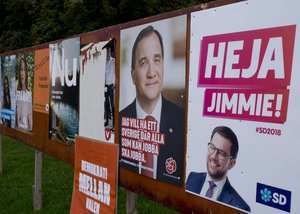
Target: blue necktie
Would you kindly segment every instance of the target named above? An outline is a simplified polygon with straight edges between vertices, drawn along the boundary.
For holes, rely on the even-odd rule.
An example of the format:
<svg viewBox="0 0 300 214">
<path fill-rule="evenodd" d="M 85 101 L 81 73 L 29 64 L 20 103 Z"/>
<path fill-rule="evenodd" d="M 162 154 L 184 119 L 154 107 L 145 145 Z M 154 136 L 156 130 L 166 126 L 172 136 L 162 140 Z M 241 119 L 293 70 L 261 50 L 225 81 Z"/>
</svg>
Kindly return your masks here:
<svg viewBox="0 0 300 214">
<path fill-rule="evenodd" d="M 209 181 L 209 187 L 205 195 L 206 197 L 211 198 L 213 194 L 213 191 L 216 186 L 216 185 L 213 181 Z"/>
</svg>

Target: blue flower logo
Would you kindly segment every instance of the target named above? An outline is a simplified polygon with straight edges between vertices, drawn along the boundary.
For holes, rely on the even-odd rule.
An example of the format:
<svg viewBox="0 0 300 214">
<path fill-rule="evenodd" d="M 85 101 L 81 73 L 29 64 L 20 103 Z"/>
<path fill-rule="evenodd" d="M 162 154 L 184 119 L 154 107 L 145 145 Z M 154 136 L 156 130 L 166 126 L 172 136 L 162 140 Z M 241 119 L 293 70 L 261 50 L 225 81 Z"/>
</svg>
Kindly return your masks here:
<svg viewBox="0 0 300 214">
<path fill-rule="evenodd" d="M 271 195 L 271 191 L 270 191 L 266 188 L 262 190 L 260 190 L 261 195 L 261 199 L 265 201 L 265 202 L 269 202 L 272 197 Z"/>
</svg>

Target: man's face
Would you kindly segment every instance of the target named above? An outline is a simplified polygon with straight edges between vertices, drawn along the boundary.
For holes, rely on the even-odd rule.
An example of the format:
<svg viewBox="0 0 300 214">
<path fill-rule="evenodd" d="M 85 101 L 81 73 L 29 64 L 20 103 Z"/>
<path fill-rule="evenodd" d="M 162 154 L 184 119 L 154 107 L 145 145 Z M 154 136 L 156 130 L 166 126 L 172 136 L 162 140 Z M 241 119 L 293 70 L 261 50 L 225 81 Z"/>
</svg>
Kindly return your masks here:
<svg viewBox="0 0 300 214">
<path fill-rule="evenodd" d="M 132 78 L 134 83 L 136 87 L 137 98 L 139 102 L 146 104 L 155 101 L 157 101 L 159 97 L 162 90 L 163 78 L 164 73 L 163 68 L 163 62 L 162 51 L 159 40 L 156 34 L 153 33 L 148 36 L 142 39 L 139 43 L 136 50 L 135 68 L 132 71 Z"/>
<path fill-rule="evenodd" d="M 211 145 L 218 149 L 211 153 L 208 150 L 207 155 L 207 170 L 209 174 L 214 181 L 217 181 L 222 179 L 226 177 L 228 170 L 229 170 L 235 165 L 236 161 L 235 159 L 234 159 L 230 156 L 225 156 L 223 160 L 218 157 L 217 150 L 221 150 L 227 154 L 230 155 L 231 142 L 227 139 L 223 137 L 219 134 L 215 133 L 211 141 Z"/>
</svg>

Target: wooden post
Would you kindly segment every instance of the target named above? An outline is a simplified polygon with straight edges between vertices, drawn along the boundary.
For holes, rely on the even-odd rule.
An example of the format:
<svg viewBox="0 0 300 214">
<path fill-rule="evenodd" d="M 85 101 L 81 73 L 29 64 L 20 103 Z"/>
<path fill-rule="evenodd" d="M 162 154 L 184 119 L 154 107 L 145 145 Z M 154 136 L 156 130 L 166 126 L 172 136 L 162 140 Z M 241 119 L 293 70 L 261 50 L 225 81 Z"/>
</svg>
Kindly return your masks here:
<svg viewBox="0 0 300 214">
<path fill-rule="evenodd" d="M 35 150 L 35 179 L 33 188 L 34 200 L 34 209 L 35 211 L 43 209 L 42 208 L 42 152 Z"/>
<path fill-rule="evenodd" d="M 137 194 L 134 193 L 127 190 L 126 193 L 126 214 L 137 214 L 136 206 L 137 200 Z"/>
<path fill-rule="evenodd" d="M 2 156 L 3 158 L 2 153 L 2 135 L 0 135 L 0 177 L 2 175 L 3 171 Z"/>
</svg>

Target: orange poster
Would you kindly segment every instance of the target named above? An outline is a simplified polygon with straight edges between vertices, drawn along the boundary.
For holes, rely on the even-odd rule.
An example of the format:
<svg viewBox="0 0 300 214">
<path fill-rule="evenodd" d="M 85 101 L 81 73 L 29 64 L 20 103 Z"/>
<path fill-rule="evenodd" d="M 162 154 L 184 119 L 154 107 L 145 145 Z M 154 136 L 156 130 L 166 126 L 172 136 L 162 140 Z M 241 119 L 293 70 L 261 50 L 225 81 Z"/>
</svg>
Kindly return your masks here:
<svg viewBox="0 0 300 214">
<path fill-rule="evenodd" d="M 39 112 L 49 114 L 49 89 L 50 85 L 49 72 L 49 48 L 45 48 L 47 49 L 37 50 L 36 49 L 35 54 L 34 75 L 34 95 L 33 106 L 33 110 Z"/>
<path fill-rule="evenodd" d="M 93 213 L 97 214 L 102 213 L 108 214 L 109 213 L 116 213 L 117 178 L 118 166 L 118 144 L 104 143 L 77 136 L 75 146 L 74 180 L 74 186 L 70 214 L 85 214 Z"/>
</svg>

